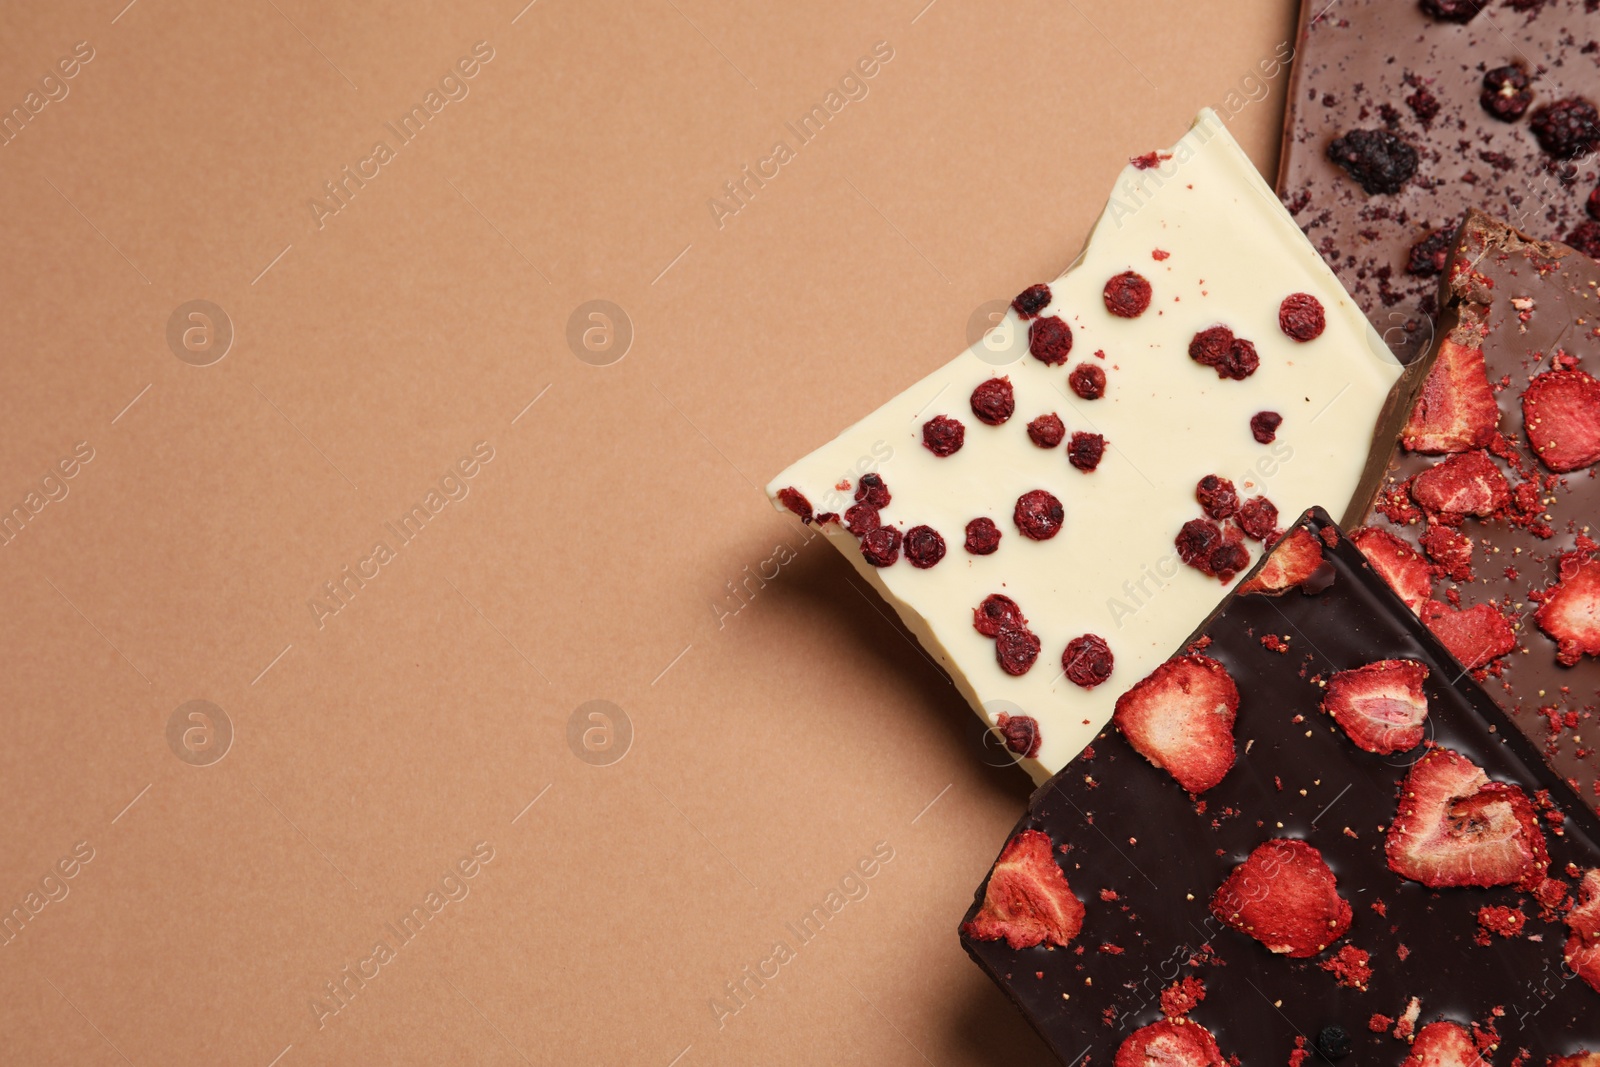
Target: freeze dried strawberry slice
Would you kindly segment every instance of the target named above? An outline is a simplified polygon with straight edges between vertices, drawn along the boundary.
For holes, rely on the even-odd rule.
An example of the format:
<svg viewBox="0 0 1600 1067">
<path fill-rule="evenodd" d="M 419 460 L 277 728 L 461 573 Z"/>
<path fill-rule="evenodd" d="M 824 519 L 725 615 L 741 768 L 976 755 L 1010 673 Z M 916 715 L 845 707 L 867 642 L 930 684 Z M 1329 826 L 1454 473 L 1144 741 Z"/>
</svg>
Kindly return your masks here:
<svg viewBox="0 0 1600 1067">
<path fill-rule="evenodd" d="M 1319 540 L 1304 528 L 1297 527 L 1277 543 L 1256 575 L 1238 587 L 1239 594 L 1258 593 L 1276 596 L 1310 579 L 1324 563 Z"/>
<path fill-rule="evenodd" d="M 1509 622 L 1492 605 L 1480 603 L 1467 609 L 1457 610 L 1437 601 L 1429 600 L 1422 605 L 1418 615 L 1467 670 L 1474 670 L 1511 651 L 1515 646 L 1515 634 Z"/>
<path fill-rule="evenodd" d="M 1560 473 L 1581 469 L 1600 460 L 1600 382 L 1578 369 L 1542 373 L 1533 380 L 1521 398 L 1525 428 L 1533 450 L 1550 470 Z"/>
<path fill-rule="evenodd" d="M 1446 1021 L 1437 1021 L 1421 1028 L 1414 1039 L 1410 1052 L 1401 1067 L 1488 1067 L 1488 1061 L 1482 1058 L 1469 1032 L 1457 1023 Z"/>
<path fill-rule="evenodd" d="M 1451 453 L 1486 447 L 1493 440 L 1500 413 L 1488 379 L 1482 349 L 1463 346 L 1447 339 L 1443 343 L 1401 435 L 1401 442 L 1407 450 L 1428 454 Z"/>
<path fill-rule="evenodd" d="M 1535 809 L 1517 785 L 1491 781 L 1479 766 L 1453 750 L 1436 747 L 1415 764 L 1400 786 L 1398 812 L 1387 832 L 1385 849 L 1389 867 L 1396 873 L 1430 887 L 1517 885 L 1526 889 L 1543 881 L 1549 859 Z"/>
<path fill-rule="evenodd" d="M 1164 1019 L 1140 1028 L 1126 1038 L 1116 1052 L 1113 1067 L 1224 1067 L 1224 1059 L 1212 1033 L 1200 1024 L 1184 1019 Z"/>
<path fill-rule="evenodd" d="M 1586 559 L 1576 552 L 1562 556 L 1559 566 L 1560 581 L 1549 593 L 1535 616 L 1537 626 L 1558 642 L 1558 661 L 1567 666 L 1575 666 L 1584 655 L 1600 655 L 1600 560 Z"/>
<path fill-rule="evenodd" d="M 1374 662 L 1355 669 L 1337 672 L 1329 679 L 1323 706 L 1356 745 L 1366 751 L 1378 754 L 1390 754 L 1414 749 L 1422 740 L 1429 706 L 1421 685 L 1430 672 L 1426 666 L 1416 661 L 1391 659 Z"/>
<path fill-rule="evenodd" d="M 1590 869 L 1584 874 L 1579 886 L 1577 902 L 1565 916 L 1571 933 L 1565 947 L 1564 956 L 1567 966 L 1600 993 L 1600 869 Z M 1589 1054 L 1591 1059 L 1600 1061 L 1600 1056 Z"/>
<path fill-rule="evenodd" d="M 1431 559 L 1452 579 L 1459 582 L 1471 581 L 1472 542 L 1470 538 L 1456 530 L 1443 526 L 1430 525 L 1419 539 L 1420 545 Z"/>
<path fill-rule="evenodd" d="M 1511 491 L 1505 476 L 1484 450 L 1453 455 L 1412 479 L 1411 496 L 1431 518 L 1452 526 L 1458 525 L 1464 515 L 1490 517 L 1510 504 Z"/>
<path fill-rule="evenodd" d="M 1426 561 L 1408 545 L 1392 533 L 1374 528 L 1362 528 L 1349 536 L 1375 569 L 1414 613 L 1432 597 L 1432 576 Z"/>
<path fill-rule="evenodd" d="M 1006 844 L 989 877 L 982 906 L 972 920 L 962 925 L 962 933 L 978 940 L 1006 940 L 1012 949 L 1030 948 L 1043 943 L 1064 948 L 1081 930 L 1085 909 L 1072 890 L 1054 855 L 1051 840 L 1045 833 L 1030 829 L 1017 834 Z"/>
<path fill-rule="evenodd" d="M 1573 1055 L 1553 1058 L 1549 1063 L 1548 1067 L 1600 1067 L 1600 1053 L 1583 1051 Z"/>
<path fill-rule="evenodd" d="M 1345 933 L 1352 920 L 1352 907 L 1338 894 L 1336 879 L 1318 849 L 1300 840 L 1274 839 L 1257 846 L 1231 873 L 1214 895 L 1209 908 L 1217 919 L 1262 943 L 1269 951 L 1299 959 L 1315 956 Z"/>
<path fill-rule="evenodd" d="M 1235 763 L 1233 728 L 1239 703 L 1239 690 L 1221 663 L 1202 655 L 1188 655 L 1171 658 L 1117 699 L 1113 721 L 1135 749 L 1156 766 L 1165 770 L 1184 788 L 1195 795 L 1204 792 L 1220 782 Z"/>
</svg>

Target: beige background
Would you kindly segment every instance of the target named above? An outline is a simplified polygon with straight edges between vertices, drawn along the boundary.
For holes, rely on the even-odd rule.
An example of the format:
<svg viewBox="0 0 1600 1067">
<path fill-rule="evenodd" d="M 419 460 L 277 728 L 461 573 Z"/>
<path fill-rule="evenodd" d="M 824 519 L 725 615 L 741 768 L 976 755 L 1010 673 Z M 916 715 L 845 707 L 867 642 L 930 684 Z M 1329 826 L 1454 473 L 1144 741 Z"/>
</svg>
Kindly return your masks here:
<svg viewBox="0 0 1600 1067">
<path fill-rule="evenodd" d="M 1200 105 L 1222 105 L 1293 30 L 1290 1 L 828 2 L 732 5 L 699 0 L 328 5 L 301 0 L 10 4 L 0 16 L 0 108 L 19 107 L 80 40 L 95 54 L 0 152 L 5 277 L 0 313 L 0 510 L 50 500 L 1 551 L 4 740 L 0 753 L 0 906 L 43 904 L 0 949 L 0 1060 L 21 1064 L 448 1064 L 1047 1063 L 1049 1053 L 960 950 L 953 928 L 1027 796 L 1026 777 L 984 749 L 975 718 L 831 550 L 770 509 L 758 487 L 773 473 L 963 347 L 972 312 L 1057 272 L 1072 258 L 1126 157 L 1174 141 Z M 707 201 L 756 162 L 880 40 L 894 53 L 866 88 L 719 230 Z M 480 40 L 494 58 L 320 230 L 309 204 L 378 140 Z M 711 1004 L 881 841 L 895 858 L 720 1029 Z M 310 1002 L 357 961 L 479 841 L 494 857 L 322 1027 Z M 594 367 L 568 349 L 568 316 L 595 297 L 622 307 L 636 335 L 623 360 Z M 195 367 L 168 348 L 168 317 L 193 298 L 219 304 L 237 334 L 224 359 Z M 634 732 L 625 759 L 596 767 L 568 747 L 568 719 L 592 698 L 617 704 Z M 1272 175 L 1286 74 L 1232 103 L 1234 133 Z M 419 502 L 478 441 L 494 458 L 405 546 L 383 526 Z M 338 612 L 318 619 L 308 603 L 383 539 L 396 553 Z M 235 734 L 220 762 L 198 731 L 169 745 L 174 709 L 198 698 L 220 706 Z M 70 480 L 42 480 L 81 441 L 94 453 Z M 70 879 L 43 879 L 82 841 L 94 854 Z M 729 588 L 762 568 L 779 573 L 742 601 Z"/>
</svg>

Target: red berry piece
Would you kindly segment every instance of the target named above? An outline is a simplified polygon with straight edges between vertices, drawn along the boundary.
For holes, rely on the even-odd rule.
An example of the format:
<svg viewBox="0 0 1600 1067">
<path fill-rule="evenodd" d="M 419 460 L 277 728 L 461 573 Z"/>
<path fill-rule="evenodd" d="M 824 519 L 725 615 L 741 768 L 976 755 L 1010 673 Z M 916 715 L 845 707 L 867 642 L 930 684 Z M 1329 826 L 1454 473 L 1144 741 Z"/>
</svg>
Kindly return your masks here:
<svg viewBox="0 0 1600 1067">
<path fill-rule="evenodd" d="M 1074 468 L 1087 473 L 1095 470 L 1103 457 L 1106 443 L 1102 434 L 1079 431 L 1073 434 L 1068 445 L 1068 461 Z"/>
<path fill-rule="evenodd" d="M 1220 379 L 1245 380 L 1259 368 L 1259 357 L 1252 342 L 1235 336 L 1229 327 L 1218 325 L 1199 332 L 1192 338 L 1189 348 L 1190 357 L 1200 364 L 1214 368 Z"/>
<path fill-rule="evenodd" d="M 1473 577 L 1471 567 L 1473 546 L 1470 538 L 1456 530 L 1441 525 L 1429 525 L 1427 529 L 1419 538 L 1419 544 L 1427 555 L 1453 580 L 1459 582 L 1471 581 Z"/>
<path fill-rule="evenodd" d="M 1312 580 L 1324 566 L 1322 550 L 1317 538 L 1303 528 L 1297 527 L 1276 543 L 1263 566 L 1254 576 L 1239 586 L 1238 591 L 1241 595 L 1253 593 L 1275 596 Z"/>
<path fill-rule="evenodd" d="M 1549 859 L 1536 810 L 1517 785 L 1491 781 L 1480 767 L 1451 749 L 1441 747 L 1429 750 L 1412 768 L 1400 786 L 1398 812 L 1387 831 L 1385 849 L 1388 865 L 1395 873 L 1429 887 L 1520 885 L 1529 889 L 1544 880 Z"/>
<path fill-rule="evenodd" d="M 1415 1036 L 1411 1049 L 1400 1067 L 1484 1067 L 1487 1057 L 1480 1052 L 1468 1031 L 1458 1024 L 1447 1021 L 1438 1021 L 1425 1026 Z"/>
<path fill-rule="evenodd" d="M 1195 496 L 1206 515 L 1215 520 L 1226 520 L 1238 511 L 1239 502 L 1234 483 L 1225 478 L 1212 474 L 1203 477 L 1197 484 Z"/>
<path fill-rule="evenodd" d="M 1263 496 L 1255 496 L 1240 505 L 1236 521 L 1245 534 L 1253 539 L 1264 542 L 1273 538 L 1278 531 L 1278 510 L 1272 502 Z"/>
<path fill-rule="evenodd" d="M 1261 411 L 1252 416 L 1249 424 L 1253 438 L 1259 443 L 1264 444 L 1272 443 L 1275 439 L 1277 429 L 1282 424 L 1283 418 L 1279 413 L 1272 411 Z"/>
<path fill-rule="evenodd" d="M 1401 598 L 1413 612 L 1420 612 L 1421 608 L 1432 596 L 1432 574 L 1425 560 L 1406 543 L 1388 531 L 1371 528 L 1364 528 L 1351 533 L 1350 538 L 1361 551 L 1373 568 Z"/>
<path fill-rule="evenodd" d="M 1591 218 L 1596 220 L 1600 220 L 1600 184 L 1590 192 L 1586 202 L 1586 209 Z"/>
<path fill-rule="evenodd" d="M 1534 378 L 1522 397 L 1524 423 L 1530 444 L 1544 465 L 1553 472 L 1565 473 L 1586 467 L 1600 459 L 1600 383 L 1579 369 L 1543 373 Z"/>
<path fill-rule="evenodd" d="M 1600 560 L 1586 559 L 1578 553 L 1569 553 L 1561 558 L 1559 565 L 1559 581 L 1547 594 L 1535 616 L 1537 626 L 1558 643 L 1558 661 L 1567 666 L 1576 666 L 1584 655 L 1600 656 Z"/>
<path fill-rule="evenodd" d="M 1488 0 L 1422 0 L 1422 9 L 1436 20 L 1449 22 L 1466 23 L 1476 16 L 1488 4 Z"/>
<path fill-rule="evenodd" d="M 1354 915 L 1350 904 L 1338 894 L 1336 878 L 1318 849 L 1301 840 L 1273 839 L 1258 846 L 1229 875 L 1211 899 L 1210 911 L 1219 921 L 1259 941 L 1271 952 L 1297 958 L 1314 957 L 1347 931 Z"/>
<path fill-rule="evenodd" d="M 1579 887 L 1577 901 L 1564 918 L 1571 932 L 1563 953 L 1568 967 L 1598 992 L 1600 992 L 1600 869 L 1590 869 L 1584 874 Z M 1569 1064 L 1559 1060 L 1563 1067 L 1593 1067 L 1593 1063 Z M 1592 1061 L 1593 1053 L 1585 1058 Z"/>
<path fill-rule="evenodd" d="M 964 425 L 957 420 L 944 415 L 938 415 L 923 424 L 922 444 L 938 457 L 947 457 L 960 450 L 964 442 Z"/>
<path fill-rule="evenodd" d="M 1000 631 L 996 638 L 996 655 L 998 663 L 1006 673 L 1015 676 L 1025 675 L 1037 659 L 1041 646 L 1039 638 L 1026 628 L 1008 628 Z"/>
<path fill-rule="evenodd" d="M 906 557 L 913 567 L 920 569 L 930 568 L 943 559 L 946 553 L 946 544 L 942 536 L 930 526 L 918 525 L 907 531 L 904 537 L 904 550 Z"/>
<path fill-rule="evenodd" d="M 1037 722 L 1033 717 L 1024 715 L 1010 715 L 1002 711 L 997 718 L 996 727 L 1010 751 L 1025 758 L 1033 758 L 1037 755 L 1042 739 Z"/>
<path fill-rule="evenodd" d="M 1136 272 L 1130 270 L 1112 277 L 1105 286 L 1103 296 L 1106 308 L 1112 315 L 1123 318 L 1136 318 L 1149 308 L 1152 297 L 1152 288 L 1148 280 Z"/>
<path fill-rule="evenodd" d="M 855 504 L 847 509 L 844 516 L 844 521 L 847 529 L 859 538 L 865 536 L 881 527 L 881 520 L 879 510 L 869 504 Z"/>
<path fill-rule="evenodd" d="M 1308 342 L 1320 336 L 1325 328 L 1325 313 L 1322 304 L 1315 296 L 1300 291 L 1286 296 L 1280 305 L 1278 320 L 1283 333 L 1299 342 Z"/>
<path fill-rule="evenodd" d="M 975 555 L 987 555 L 996 551 L 1001 537 L 1000 531 L 992 520 L 986 517 L 979 517 L 969 522 L 966 527 L 965 548 L 968 553 Z"/>
<path fill-rule="evenodd" d="M 1061 419 L 1054 412 L 1034 418 L 1028 425 L 1027 431 L 1032 442 L 1040 448 L 1051 449 L 1059 445 L 1065 436 L 1065 428 Z"/>
<path fill-rule="evenodd" d="M 1095 364 L 1081 363 L 1069 374 L 1068 382 L 1073 392 L 1079 397 L 1086 400 L 1094 400 L 1104 395 L 1106 384 L 1105 371 Z"/>
<path fill-rule="evenodd" d="M 1013 414 L 1015 405 L 1013 388 L 1008 379 L 1003 377 L 990 379 L 978 385 L 971 394 L 971 408 L 975 416 L 987 425 L 996 426 L 1005 423 Z"/>
<path fill-rule="evenodd" d="M 888 488 L 880 475 L 875 472 L 870 472 L 861 476 L 854 495 L 854 500 L 859 503 L 865 503 L 875 508 L 882 509 L 889 505 L 891 498 Z"/>
<path fill-rule="evenodd" d="M 1397 193 L 1416 172 L 1418 161 L 1416 149 L 1395 134 L 1385 129 L 1355 129 L 1329 143 L 1326 154 L 1330 161 L 1341 167 L 1370 195 Z"/>
<path fill-rule="evenodd" d="M 1014 509 L 1013 520 L 1020 532 L 1031 539 L 1040 541 L 1052 538 L 1059 532 L 1064 521 L 1064 509 L 1059 499 L 1049 492 L 1042 490 L 1033 490 L 1019 497 Z"/>
<path fill-rule="evenodd" d="M 1421 605 L 1419 617 L 1467 670 L 1474 670 L 1509 652 L 1515 647 L 1516 639 L 1510 624 L 1498 610 L 1489 604 L 1482 603 L 1460 610 L 1430 599 Z"/>
<path fill-rule="evenodd" d="M 1428 454 L 1452 453 L 1485 447 L 1493 441 L 1500 414 L 1498 404 L 1487 377 L 1482 348 L 1469 348 L 1445 339 L 1401 434 L 1402 445 L 1410 451 Z"/>
<path fill-rule="evenodd" d="M 1454 230 L 1449 228 L 1433 231 L 1414 244 L 1409 251 L 1406 272 L 1414 276 L 1423 277 L 1437 276 L 1442 273 L 1448 260 L 1454 237 Z"/>
<path fill-rule="evenodd" d="M 1208 575 L 1225 582 L 1249 566 L 1249 556 L 1238 530 L 1230 528 L 1225 532 L 1215 523 L 1205 519 L 1193 519 L 1184 525 L 1175 539 L 1177 550 L 1182 561 Z"/>
<path fill-rule="evenodd" d="M 1584 221 L 1565 237 L 1564 242 L 1571 247 L 1592 259 L 1600 260 L 1600 222 Z"/>
<path fill-rule="evenodd" d="M 1034 318 L 1047 306 L 1051 298 L 1050 288 L 1044 284 L 1036 284 L 1026 289 L 1013 300 L 1012 306 L 1023 320 Z"/>
<path fill-rule="evenodd" d="M 1592 152 L 1600 145 L 1600 115 L 1592 103 L 1580 97 L 1570 97 L 1536 109 L 1530 122 L 1530 128 L 1546 153 L 1558 159 L 1575 159 Z"/>
<path fill-rule="evenodd" d="M 1368 752 L 1384 755 L 1408 751 L 1422 742 L 1429 704 L 1422 686 L 1430 672 L 1425 665 L 1412 660 L 1392 659 L 1370 663 L 1355 669 L 1336 672 L 1328 681 L 1322 706 L 1358 747 Z"/>
<path fill-rule="evenodd" d="M 1109 679 L 1114 666 L 1114 656 L 1105 640 L 1094 634 L 1085 634 L 1070 641 L 1063 652 L 1062 664 L 1066 677 L 1075 684 L 1085 689 L 1092 689 Z"/>
<path fill-rule="evenodd" d="M 1129 1035 L 1117 1050 L 1112 1067 L 1224 1067 L 1226 1062 L 1211 1032 L 1194 1021 L 1163 1019 L 1143 1027 Z"/>
<path fill-rule="evenodd" d="M 1065 948 L 1081 930 L 1085 909 L 1072 890 L 1055 857 L 1052 841 L 1044 832 L 1029 829 L 1008 840 L 988 878 L 983 904 L 971 921 L 962 925 L 962 935 L 979 940 L 997 940 L 1004 938 L 1012 949 L 1030 948 L 1042 944 Z"/>
<path fill-rule="evenodd" d="M 895 563 L 899 558 L 902 536 L 899 530 L 893 527 L 879 527 L 864 536 L 861 541 L 861 551 L 864 558 L 874 567 L 886 567 Z"/>
<path fill-rule="evenodd" d="M 1505 122 L 1514 122 L 1526 112 L 1532 101 L 1533 96 L 1527 71 L 1518 65 L 1508 65 L 1489 70 L 1483 77 L 1480 102 L 1485 111 L 1492 116 Z"/>
<path fill-rule="evenodd" d="M 1121 696 L 1116 703 L 1113 721 L 1133 747 L 1157 767 L 1165 770 L 1185 789 L 1194 794 L 1202 793 L 1219 783 L 1235 763 L 1233 727 L 1239 703 L 1239 690 L 1221 663 L 1202 655 L 1186 655 L 1167 661 Z"/>
<path fill-rule="evenodd" d="M 1455 454 L 1415 477 L 1411 485 L 1411 496 L 1430 518 L 1451 526 L 1459 525 L 1464 516 L 1490 517 L 1506 508 L 1511 500 L 1511 489 L 1504 475 L 1484 450 Z"/>
<path fill-rule="evenodd" d="M 975 630 L 985 637 L 995 638 L 1004 629 L 1026 627 L 1027 621 L 1016 602 L 1007 596 L 1000 594 L 990 594 L 974 611 L 973 625 Z"/>
<path fill-rule="evenodd" d="M 780 503 L 801 519 L 803 523 L 809 524 L 813 520 L 814 514 L 812 506 L 807 498 L 794 487 L 787 487 L 779 490 L 776 494 Z"/>
<path fill-rule="evenodd" d="M 1073 341 L 1072 331 L 1067 323 L 1057 316 L 1047 316 L 1035 320 L 1030 327 L 1029 342 L 1030 353 L 1038 360 L 1052 366 L 1064 363 L 1069 357 Z"/>
</svg>

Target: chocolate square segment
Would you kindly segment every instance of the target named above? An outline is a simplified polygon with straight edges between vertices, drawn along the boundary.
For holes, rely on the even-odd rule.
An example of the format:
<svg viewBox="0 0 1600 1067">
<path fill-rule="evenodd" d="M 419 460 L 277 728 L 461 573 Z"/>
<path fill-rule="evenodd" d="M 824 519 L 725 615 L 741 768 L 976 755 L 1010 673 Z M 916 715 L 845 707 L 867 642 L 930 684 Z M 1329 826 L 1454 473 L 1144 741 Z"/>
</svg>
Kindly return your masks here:
<svg viewBox="0 0 1600 1067">
<path fill-rule="evenodd" d="M 1065 1063 L 1110 1064 L 1126 1041 L 1132 1062 L 1166 1053 L 1198 1065 L 1213 1055 L 1259 1065 L 1333 1061 L 1399 1065 L 1410 1053 L 1484 1055 L 1484 1063 L 1539 1065 L 1600 1045 L 1600 819 L 1580 802 L 1509 719 L 1322 511 L 1306 513 L 1181 651 L 1120 701 L 1116 717 L 1083 755 L 1038 790 L 962 924 L 962 946 L 1007 993 Z M 1235 706 L 1221 773 L 1194 775 L 1225 728 L 1230 700 Z"/>
</svg>

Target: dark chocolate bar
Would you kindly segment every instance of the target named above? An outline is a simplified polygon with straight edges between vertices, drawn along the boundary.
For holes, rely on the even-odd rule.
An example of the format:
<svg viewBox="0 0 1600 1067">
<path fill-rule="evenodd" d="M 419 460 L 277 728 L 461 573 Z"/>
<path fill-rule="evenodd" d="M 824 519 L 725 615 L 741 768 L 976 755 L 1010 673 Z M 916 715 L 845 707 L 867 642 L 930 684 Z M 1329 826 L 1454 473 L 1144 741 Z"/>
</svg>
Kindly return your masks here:
<svg viewBox="0 0 1600 1067">
<path fill-rule="evenodd" d="M 1423 1067 L 1454 1062 L 1544 1067 L 1555 1058 L 1600 1050 L 1600 819 L 1585 806 L 1323 512 L 1305 515 L 1180 653 L 1122 696 L 1114 721 L 1080 758 L 1039 789 L 961 925 L 963 947 L 1016 1003 L 1065 1064 L 1300 1065 L 1309 1059 Z"/>
</svg>

